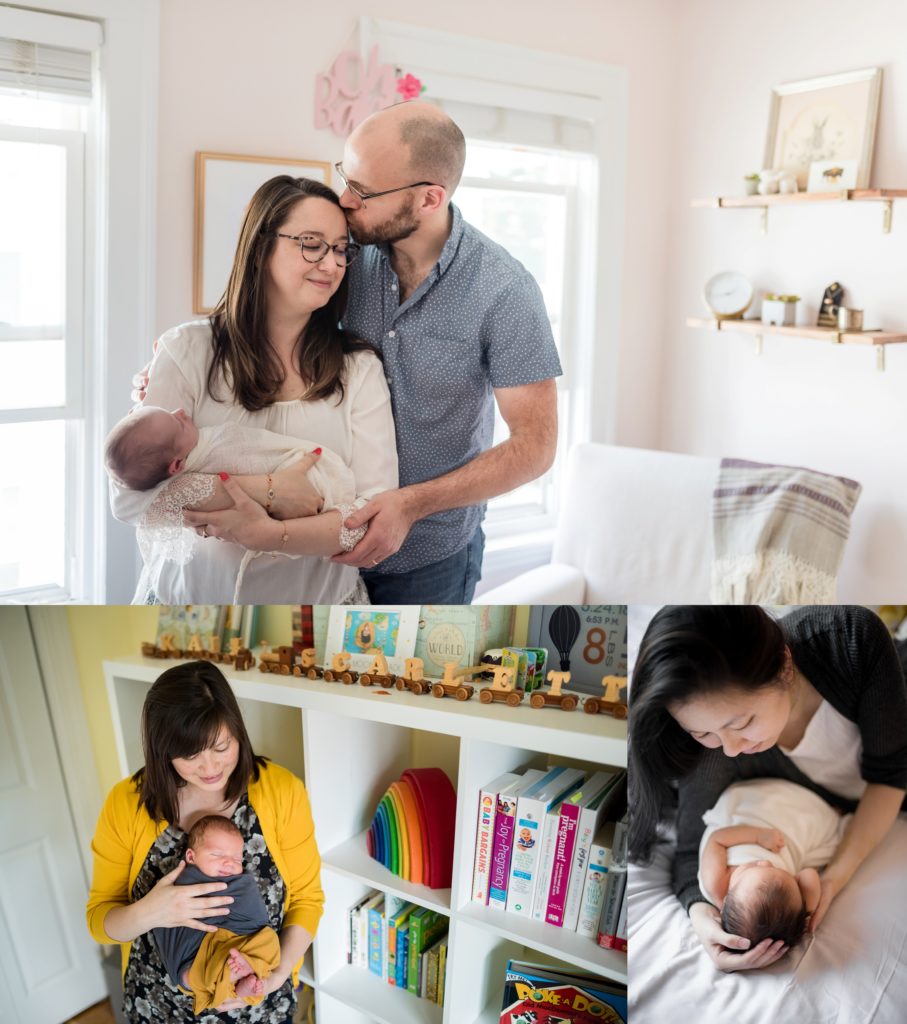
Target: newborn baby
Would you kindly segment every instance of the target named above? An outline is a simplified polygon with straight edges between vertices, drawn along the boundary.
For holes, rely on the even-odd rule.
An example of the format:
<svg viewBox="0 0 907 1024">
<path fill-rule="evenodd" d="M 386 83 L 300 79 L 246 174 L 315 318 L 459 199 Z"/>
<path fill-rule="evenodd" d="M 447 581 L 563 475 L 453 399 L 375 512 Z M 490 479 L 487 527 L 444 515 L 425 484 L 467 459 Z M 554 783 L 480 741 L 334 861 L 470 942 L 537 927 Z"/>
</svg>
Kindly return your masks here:
<svg viewBox="0 0 907 1024">
<path fill-rule="evenodd" d="M 187 472 L 214 473 L 224 471 L 232 474 L 273 472 L 297 461 L 316 446 L 310 442 L 231 422 L 199 429 L 183 409 L 169 411 L 153 406 L 141 406 L 119 421 L 109 433 L 105 446 L 105 463 L 108 473 L 130 490 L 147 491 L 171 477 Z M 308 472 L 308 479 L 324 500 L 324 509 L 355 500 L 355 482 L 351 471 L 335 453 L 325 449 L 318 461 Z"/>
<path fill-rule="evenodd" d="M 785 780 L 760 779 L 732 784 L 703 817 L 706 828 L 701 840 L 699 882 L 703 894 L 720 910 L 724 931 L 750 939 L 751 948 L 767 937 L 792 946 L 801 938 L 821 896 L 818 869 L 830 862 L 851 816 L 842 816 L 812 791 Z"/>
<path fill-rule="evenodd" d="M 299 461 L 313 448 L 313 443 L 233 422 L 199 429 L 181 408 L 170 412 L 155 406 L 141 406 L 118 422 L 109 434 L 105 446 L 105 463 L 108 473 L 120 484 L 132 490 L 146 491 L 184 473 L 211 474 L 226 472 L 232 475 L 273 473 Z M 323 500 L 320 512 L 336 509 L 342 514 L 337 550 L 350 551 L 366 533 L 367 526 L 348 530 L 342 522 L 366 500 L 356 498 L 356 482 L 350 469 L 335 452 L 323 448 L 317 462 L 307 471 L 307 478 Z M 147 563 L 154 536 L 169 537 L 172 560 L 182 563 L 190 557 L 192 549 L 181 542 L 183 505 L 209 496 L 215 488 L 210 476 L 192 477 L 202 484 L 210 482 L 210 489 L 188 487 L 188 498 L 164 493 L 155 498 L 145 522 L 139 528 L 139 544 Z M 241 589 L 246 568 L 259 552 L 247 551 L 240 565 L 234 585 L 233 604 L 242 604 Z"/>
<path fill-rule="evenodd" d="M 188 927 L 156 928 L 153 934 L 161 959 L 172 981 L 193 995 L 195 1014 L 215 1008 L 226 1001 L 239 998 L 251 1006 L 263 1000 L 263 978 L 268 977 L 281 960 L 278 934 L 269 926 L 267 911 L 254 877 L 242 870 L 243 837 L 236 825 L 227 818 L 212 815 L 200 819 L 190 831 L 185 859 L 188 865 L 176 879 L 177 885 L 216 881 L 226 881 L 227 889 L 217 895 L 230 895 L 234 901 L 221 916 L 205 918 L 206 923 L 217 925 L 218 931 L 210 933 Z"/>
</svg>

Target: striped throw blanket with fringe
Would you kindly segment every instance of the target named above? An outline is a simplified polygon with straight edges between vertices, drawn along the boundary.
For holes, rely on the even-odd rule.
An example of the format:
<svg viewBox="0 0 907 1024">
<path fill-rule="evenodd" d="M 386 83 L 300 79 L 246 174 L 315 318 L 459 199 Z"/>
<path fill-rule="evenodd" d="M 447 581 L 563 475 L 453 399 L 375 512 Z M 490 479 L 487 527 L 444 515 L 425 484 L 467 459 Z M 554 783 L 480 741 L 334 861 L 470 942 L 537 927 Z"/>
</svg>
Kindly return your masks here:
<svg viewBox="0 0 907 1024">
<path fill-rule="evenodd" d="M 710 599 L 715 603 L 735 604 L 756 603 L 789 604 L 831 603 L 835 601 L 837 576 L 850 526 L 850 518 L 861 491 L 861 485 L 855 481 L 799 467 L 764 464 L 737 459 L 722 459 L 712 505 L 714 548 Z"/>
</svg>

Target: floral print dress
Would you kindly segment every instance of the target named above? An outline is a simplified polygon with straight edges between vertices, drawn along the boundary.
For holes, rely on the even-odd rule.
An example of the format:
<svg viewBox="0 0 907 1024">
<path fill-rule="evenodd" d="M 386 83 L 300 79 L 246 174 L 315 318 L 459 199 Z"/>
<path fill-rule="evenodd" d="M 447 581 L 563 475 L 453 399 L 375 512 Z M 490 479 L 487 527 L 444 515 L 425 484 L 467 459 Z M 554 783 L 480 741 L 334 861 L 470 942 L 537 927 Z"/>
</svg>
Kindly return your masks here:
<svg viewBox="0 0 907 1024">
<path fill-rule="evenodd" d="M 288 1024 L 297 1005 L 291 979 L 256 1006 L 247 1006 L 219 1014 L 210 1011 L 195 1017 L 192 997 L 181 992 L 169 977 L 158 953 L 152 934 L 147 932 L 133 941 L 124 981 L 124 1012 L 130 1024 L 170 1023 L 194 1021 L 200 1024 L 221 1024 L 234 1021 L 252 1024 Z M 244 794 L 232 817 L 244 837 L 243 870 L 254 875 L 267 910 L 270 925 L 278 934 L 282 926 L 286 891 L 284 882 L 267 848 L 256 813 Z M 143 898 L 162 877 L 177 867 L 186 851 L 188 835 L 172 823 L 161 834 L 152 846 L 135 882 L 131 895 L 133 902 Z"/>
</svg>

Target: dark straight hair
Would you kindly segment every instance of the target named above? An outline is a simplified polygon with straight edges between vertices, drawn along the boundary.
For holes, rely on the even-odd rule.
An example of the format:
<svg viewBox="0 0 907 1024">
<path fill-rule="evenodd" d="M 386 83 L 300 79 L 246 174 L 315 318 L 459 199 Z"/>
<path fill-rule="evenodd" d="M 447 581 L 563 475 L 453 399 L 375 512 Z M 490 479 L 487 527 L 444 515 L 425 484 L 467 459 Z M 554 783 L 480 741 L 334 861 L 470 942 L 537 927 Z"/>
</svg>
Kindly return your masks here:
<svg viewBox="0 0 907 1024">
<path fill-rule="evenodd" d="M 630 686 L 628 766 L 631 815 L 629 835 L 630 859 L 643 863 L 650 859 L 658 823 L 664 819 L 674 800 L 673 783 L 692 772 L 706 749 L 679 726 L 667 709 L 672 705 L 734 689 L 754 691 L 782 685 L 779 677 L 784 665 L 785 637 L 778 623 L 758 606 L 666 606 L 653 617 L 642 639 Z"/>
<path fill-rule="evenodd" d="M 216 399 L 217 383 L 222 380 L 232 393 L 235 401 L 249 411 L 257 411 L 273 403 L 284 381 L 283 368 L 267 337 L 267 311 L 268 263 L 278 241 L 277 234 L 299 202 L 311 198 L 326 200 L 343 212 L 336 192 L 317 180 L 280 175 L 266 181 L 254 194 L 245 213 L 226 290 L 210 317 L 213 353 L 207 376 L 208 395 Z M 323 306 L 313 311 L 296 344 L 295 357 L 298 370 L 308 389 L 301 399 L 308 401 L 328 398 L 336 393 L 340 402 L 343 398 L 347 355 L 360 350 L 376 351 L 372 346 L 351 337 L 340 326 L 348 298 L 348 277 L 345 273 L 338 288 Z"/>
<path fill-rule="evenodd" d="M 145 764 L 132 778 L 137 784 L 142 804 L 154 821 L 177 822 L 179 815 L 178 791 L 187 784 L 176 772 L 171 763 L 172 759 L 192 756 L 212 746 L 222 728 L 226 727 L 239 744 L 239 759 L 226 784 L 225 801 L 231 803 L 244 793 L 249 783 L 258 779 L 260 767 L 268 760 L 254 753 L 233 691 L 218 668 L 209 662 L 197 661 L 175 666 L 163 672 L 148 691 L 142 710 L 142 740 Z"/>
</svg>

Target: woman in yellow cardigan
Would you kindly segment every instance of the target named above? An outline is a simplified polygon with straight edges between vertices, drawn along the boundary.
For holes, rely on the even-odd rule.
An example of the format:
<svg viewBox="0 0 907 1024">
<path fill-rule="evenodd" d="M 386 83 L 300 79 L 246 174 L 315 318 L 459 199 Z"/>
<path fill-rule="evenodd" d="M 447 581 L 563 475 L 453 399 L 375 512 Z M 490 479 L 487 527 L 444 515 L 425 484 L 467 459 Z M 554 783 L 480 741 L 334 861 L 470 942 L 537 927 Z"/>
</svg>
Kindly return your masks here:
<svg viewBox="0 0 907 1024">
<path fill-rule="evenodd" d="M 124 978 L 124 1010 L 128 1020 L 138 1022 L 193 1020 L 192 999 L 171 983 L 150 934 L 154 928 L 185 926 L 212 933 L 216 928 L 205 920 L 223 914 L 232 900 L 221 895 L 224 883 L 174 884 L 183 870 L 188 831 L 197 819 L 212 813 L 232 819 L 244 837 L 243 871 L 254 873 L 268 911 L 270 924 L 280 937 L 281 959 L 276 971 L 265 982 L 265 1001 L 252 1009 L 239 999 L 219 1006 L 218 1011 L 231 1011 L 227 1019 L 207 1014 L 202 1024 L 224 1020 L 254 1020 L 259 1024 L 290 1024 L 295 1007 L 295 986 L 302 958 L 312 942 L 324 905 L 319 858 L 309 802 L 303 783 L 290 772 L 254 754 L 235 697 L 221 672 L 209 662 L 194 662 L 167 669 L 150 688 L 142 713 L 142 735 L 145 764 L 135 775 L 118 783 L 107 797 L 93 838 L 94 871 L 87 909 L 88 928 L 99 943 L 121 943 Z"/>
</svg>

